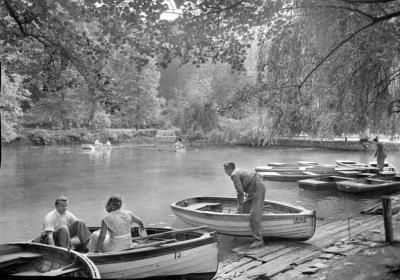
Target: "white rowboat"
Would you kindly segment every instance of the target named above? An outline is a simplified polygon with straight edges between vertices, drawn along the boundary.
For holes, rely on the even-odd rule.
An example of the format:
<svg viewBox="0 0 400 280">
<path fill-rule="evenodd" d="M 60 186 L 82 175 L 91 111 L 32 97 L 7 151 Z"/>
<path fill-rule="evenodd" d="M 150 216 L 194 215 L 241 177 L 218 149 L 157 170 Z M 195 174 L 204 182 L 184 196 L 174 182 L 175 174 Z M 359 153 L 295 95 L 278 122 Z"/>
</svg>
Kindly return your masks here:
<svg viewBox="0 0 400 280">
<path fill-rule="evenodd" d="M 216 273 L 218 266 L 218 248 L 215 234 L 210 232 L 191 230 L 173 230 L 169 228 L 147 228 L 148 237 L 145 242 L 138 246 L 126 250 L 104 253 L 88 253 L 87 256 L 97 267 L 101 274 L 101 277 L 107 279 L 120 279 L 124 278 L 133 279 L 158 278 L 162 279 L 174 277 L 188 279 L 211 279 Z M 132 233 L 133 239 L 140 240 L 138 228 L 133 228 Z M 89 228 L 93 231 L 99 228 Z"/>
<path fill-rule="evenodd" d="M 187 199 L 171 204 L 172 211 L 179 219 L 188 224 L 194 226 L 205 225 L 210 229 L 223 234 L 238 236 L 251 236 L 249 220 L 249 214 L 236 214 L 237 202 L 236 198 L 220 197 L 197 197 Z M 298 206 L 293 206 L 285 203 L 269 201 L 264 201 L 264 212 L 262 216 L 262 233 L 264 237 L 269 238 L 289 239 L 298 240 L 306 240 L 312 237 L 315 230 L 316 220 L 315 211 L 310 211 Z"/>
</svg>

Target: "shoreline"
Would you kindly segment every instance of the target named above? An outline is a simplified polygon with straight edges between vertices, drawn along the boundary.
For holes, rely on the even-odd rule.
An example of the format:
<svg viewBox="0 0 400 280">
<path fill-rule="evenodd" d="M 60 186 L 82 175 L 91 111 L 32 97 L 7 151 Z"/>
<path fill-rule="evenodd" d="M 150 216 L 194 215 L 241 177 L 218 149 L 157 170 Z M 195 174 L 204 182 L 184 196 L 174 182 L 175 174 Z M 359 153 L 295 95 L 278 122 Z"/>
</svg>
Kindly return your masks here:
<svg viewBox="0 0 400 280">
<path fill-rule="evenodd" d="M 60 130 L 34 129 L 20 129 L 18 132 L 18 137 L 9 142 L 2 142 L 3 147 L 24 146 L 36 146 L 69 145 L 93 144 L 97 138 L 102 143 L 109 141 L 113 144 L 156 145 L 169 145 L 174 143 L 179 132 L 175 130 L 143 129 L 115 129 L 93 130 L 82 129 Z M 296 137 L 292 138 L 279 138 L 272 142 L 265 143 L 264 145 L 258 145 L 250 139 L 235 139 L 227 141 L 222 141 L 214 142 L 206 138 L 187 142 L 194 145 L 203 144 L 252 147 L 262 149 L 274 147 L 318 148 L 320 149 L 350 151 L 374 151 L 376 147 L 375 143 L 371 141 L 362 141 L 355 139 L 343 140 L 345 139 L 323 140 Z M 386 141 L 382 141 L 387 151 L 400 151 L 400 142 Z"/>
</svg>

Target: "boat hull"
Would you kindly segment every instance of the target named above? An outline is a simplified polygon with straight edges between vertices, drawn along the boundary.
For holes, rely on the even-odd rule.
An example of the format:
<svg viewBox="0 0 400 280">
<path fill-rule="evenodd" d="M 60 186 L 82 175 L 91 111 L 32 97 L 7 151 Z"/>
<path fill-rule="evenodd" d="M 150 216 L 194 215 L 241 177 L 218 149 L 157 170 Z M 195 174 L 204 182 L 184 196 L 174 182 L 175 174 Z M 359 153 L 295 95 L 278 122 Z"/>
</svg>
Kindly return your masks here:
<svg viewBox="0 0 400 280">
<path fill-rule="evenodd" d="M 103 253 L 90 253 L 86 256 L 97 266 L 102 278 L 107 279 L 116 279 L 127 278 L 131 279 L 160 278 L 171 277 L 175 276 L 186 277 L 189 279 L 211 279 L 215 274 L 218 268 L 218 248 L 215 236 L 210 235 L 210 233 L 205 233 L 197 238 L 162 245 L 162 246 L 139 249 L 135 250 L 134 248 L 127 250 L 117 252 Z"/>
<path fill-rule="evenodd" d="M 334 175 L 336 172 L 325 173 L 303 172 L 257 172 L 264 178 L 262 179 L 268 181 L 289 182 L 296 182 L 300 180 L 316 178 L 321 178 Z"/>
<path fill-rule="evenodd" d="M 329 177 L 318 179 L 311 179 L 299 180 L 298 183 L 299 187 L 304 189 L 313 190 L 332 190 L 337 189 L 337 182 L 349 180 L 351 180 L 352 179 L 347 177 L 333 176 L 327 176 Z"/>
<path fill-rule="evenodd" d="M 15 277 L 57 277 L 65 276 L 69 278 L 73 277 L 99 279 L 101 275 L 96 267 L 86 256 L 75 251 L 59 247 L 29 242 L 23 242 L 19 243 L 14 243 L 0 244 L 0 274 Z"/>
<path fill-rule="evenodd" d="M 363 179 L 351 181 L 343 181 L 337 183 L 337 188 L 341 191 L 357 194 L 385 193 L 394 192 L 400 191 L 400 181 L 389 181 L 371 178 Z"/>
<path fill-rule="evenodd" d="M 173 212 L 179 219 L 188 224 L 195 226 L 206 225 L 209 229 L 214 230 L 222 234 L 237 236 L 252 236 L 249 222 L 250 218 L 250 214 L 222 213 L 189 209 L 186 207 L 182 206 L 182 202 L 178 202 L 171 205 Z M 307 240 L 313 236 L 315 229 L 315 212 L 301 209 L 299 211 L 291 213 L 273 214 L 262 214 L 262 234 L 264 238 L 279 239 Z M 210 198 L 208 200 L 211 204 L 220 201 L 227 202 L 228 199 L 230 204 L 234 205 L 236 202 L 236 198 Z M 269 201 L 265 201 L 265 207 L 272 204 L 278 207 L 287 208 L 291 208 L 292 206 Z M 201 201 L 207 201 L 207 198 L 201 198 Z"/>
</svg>

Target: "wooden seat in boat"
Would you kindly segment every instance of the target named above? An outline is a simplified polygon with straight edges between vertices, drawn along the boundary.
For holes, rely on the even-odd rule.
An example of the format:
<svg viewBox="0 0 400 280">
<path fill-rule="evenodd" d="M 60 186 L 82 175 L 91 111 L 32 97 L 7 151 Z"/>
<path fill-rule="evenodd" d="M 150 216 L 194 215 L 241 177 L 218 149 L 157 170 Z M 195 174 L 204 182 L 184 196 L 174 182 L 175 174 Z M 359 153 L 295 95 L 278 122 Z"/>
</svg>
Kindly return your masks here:
<svg viewBox="0 0 400 280">
<path fill-rule="evenodd" d="M 52 277 L 59 276 L 71 273 L 76 272 L 82 269 L 81 267 L 77 266 L 72 266 L 74 267 L 66 266 L 68 267 L 64 267 L 46 272 L 34 271 L 27 271 L 14 274 L 12 275 L 19 276 L 48 276 Z"/>
<path fill-rule="evenodd" d="M 44 255 L 40 254 L 31 252 L 20 252 L 16 253 L 13 253 L 0 256 L 0 267 L 2 267 L 14 264 L 26 262 L 36 258 L 42 257 Z"/>
<path fill-rule="evenodd" d="M 188 209 L 195 210 L 202 210 L 202 209 L 206 210 L 206 208 L 218 208 L 222 207 L 222 204 L 220 203 L 205 202 L 203 203 L 197 203 L 191 204 L 185 207 Z"/>
</svg>

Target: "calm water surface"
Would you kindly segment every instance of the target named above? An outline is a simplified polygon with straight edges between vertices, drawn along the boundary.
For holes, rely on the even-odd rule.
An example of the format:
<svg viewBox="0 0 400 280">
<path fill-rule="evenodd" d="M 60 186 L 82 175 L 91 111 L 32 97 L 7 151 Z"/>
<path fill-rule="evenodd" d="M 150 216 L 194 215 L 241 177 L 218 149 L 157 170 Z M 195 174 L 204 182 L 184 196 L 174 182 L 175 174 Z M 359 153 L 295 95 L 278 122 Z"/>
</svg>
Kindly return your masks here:
<svg viewBox="0 0 400 280">
<path fill-rule="evenodd" d="M 144 220 L 147 226 L 168 226 L 180 228 L 187 226 L 175 218 L 170 208 L 170 203 L 194 196 L 236 196 L 232 182 L 225 174 L 221 163 L 233 160 L 240 167 L 253 170 L 255 166 L 275 161 L 294 162 L 300 160 L 307 160 L 333 164 L 336 159 L 349 159 L 365 162 L 373 160 L 373 152 L 343 152 L 298 148 L 264 149 L 240 147 L 200 147 L 185 154 L 176 153 L 166 149 L 154 148 L 141 148 L 129 146 L 115 146 L 109 151 L 86 152 L 78 147 L 42 147 L 7 148 L 3 150 L 3 159 L 0 171 L 0 242 L 24 241 L 38 235 L 40 231 L 44 215 L 54 208 L 54 199 L 61 194 L 69 197 L 69 210 L 78 217 L 86 221 L 88 225 L 99 225 L 106 212 L 104 206 L 109 196 L 115 193 L 121 194 L 124 202 L 123 207 L 132 211 Z M 296 183 L 267 182 L 267 199 L 282 201 L 316 210 L 318 218 L 333 219 L 354 215 L 375 202 L 377 198 L 359 197 L 334 191 L 315 192 L 299 189 Z M 388 161 L 400 168 L 399 152 L 388 156 Z"/>
</svg>

